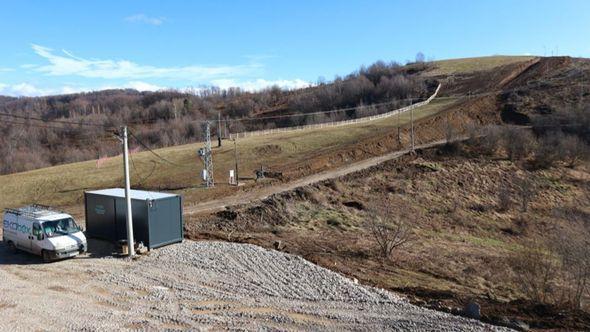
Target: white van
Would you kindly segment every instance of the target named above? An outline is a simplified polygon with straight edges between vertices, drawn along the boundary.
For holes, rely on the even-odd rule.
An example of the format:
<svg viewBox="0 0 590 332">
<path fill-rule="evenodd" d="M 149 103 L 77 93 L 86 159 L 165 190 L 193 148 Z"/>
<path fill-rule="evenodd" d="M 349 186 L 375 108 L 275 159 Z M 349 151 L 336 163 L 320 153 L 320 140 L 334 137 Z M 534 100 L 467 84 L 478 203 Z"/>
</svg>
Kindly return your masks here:
<svg viewBox="0 0 590 332">
<path fill-rule="evenodd" d="M 21 208 L 5 210 L 3 221 L 3 240 L 12 251 L 17 252 L 21 250 L 42 256 L 44 262 L 48 262 L 59 259 L 72 257 L 87 251 L 87 243 L 86 238 L 81 229 L 70 215 L 57 211 L 45 206 L 37 205 L 32 205 Z"/>
</svg>

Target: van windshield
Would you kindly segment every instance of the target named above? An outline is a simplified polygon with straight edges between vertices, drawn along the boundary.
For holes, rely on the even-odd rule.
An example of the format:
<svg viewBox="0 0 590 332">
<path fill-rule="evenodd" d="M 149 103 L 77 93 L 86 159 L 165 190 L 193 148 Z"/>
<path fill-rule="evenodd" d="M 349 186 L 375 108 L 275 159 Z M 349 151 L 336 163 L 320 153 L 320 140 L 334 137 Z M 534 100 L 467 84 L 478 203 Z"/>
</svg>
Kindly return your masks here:
<svg viewBox="0 0 590 332">
<path fill-rule="evenodd" d="M 49 221 L 44 221 L 42 225 L 43 230 L 46 236 L 50 237 L 64 235 L 72 234 L 80 231 L 80 229 L 72 218 L 67 218 L 63 219 Z"/>
</svg>

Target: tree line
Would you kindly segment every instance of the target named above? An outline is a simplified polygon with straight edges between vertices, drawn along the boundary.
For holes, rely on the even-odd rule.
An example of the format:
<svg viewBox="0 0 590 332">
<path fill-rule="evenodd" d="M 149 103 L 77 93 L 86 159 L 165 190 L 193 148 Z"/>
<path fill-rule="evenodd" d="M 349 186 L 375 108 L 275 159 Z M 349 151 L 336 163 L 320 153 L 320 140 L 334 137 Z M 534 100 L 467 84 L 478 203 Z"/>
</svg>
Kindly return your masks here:
<svg viewBox="0 0 590 332">
<path fill-rule="evenodd" d="M 24 171 L 53 165 L 80 161 L 115 155 L 120 152 L 119 144 L 100 126 L 117 128 L 127 123 L 137 136 L 149 146 L 155 148 L 200 141 L 203 137 L 204 121 L 218 119 L 218 112 L 223 120 L 222 133 L 238 132 L 343 120 L 380 113 L 407 104 L 406 98 L 413 97 L 426 98 L 438 83 L 420 77 L 419 72 L 427 67 L 426 63 L 417 64 L 411 70 L 395 62 L 387 63 L 379 61 L 367 67 L 363 67 L 344 77 L 336 77 L 331 83 L 319 79 L 316 85 L 296 90 L 284 90 L 276 86 L 256 92 L 250 92 L 237 88 L 222 89 L 210 87 L 185 91 L 168 90 L 153 92 L 140 92 L 128 89 L 122 89 L 42 97 L 23 97 L 17 98 L 0 96 L 0 142 L 0 154 L 3 158 L 0 168 L 2 174 Z M 363 108 L 325 114 L 308 114 L 358 106 L 367 106 Z M 378 107 L 368 105 L 390 101 L 399 101 L 390 105 Z M 217 134 L 217 126 L 213 126 L 213 134 Z M 276 117 L 287 114 L 300 116 Z M 80 122 L 94 125 L 79 125 Z M 64 122 L 74 122 L 78 124 L 68 124 Z"/>
</svg>

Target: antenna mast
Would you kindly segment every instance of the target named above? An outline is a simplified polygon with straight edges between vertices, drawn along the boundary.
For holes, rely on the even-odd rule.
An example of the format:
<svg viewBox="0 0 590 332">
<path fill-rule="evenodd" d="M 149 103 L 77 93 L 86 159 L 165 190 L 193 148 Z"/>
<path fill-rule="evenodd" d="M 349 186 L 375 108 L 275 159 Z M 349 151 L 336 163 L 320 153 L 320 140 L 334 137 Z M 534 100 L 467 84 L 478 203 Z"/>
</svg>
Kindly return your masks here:
<svg viewBox="0 0 590 332">
<path fill-rule="evenodd" d="M 211 137 L 210 132 L 211 126 L 209 121 L 206 122 L 205 137 L 205 147 L 198 150 L 199 155 L 203 161 L 204 165 L 204 170 L 203 179 L 206 183 L 206 187 L 209 188 L 214 187 L 213 170 L 213 165 L 211 147 Z"/>
</svg>

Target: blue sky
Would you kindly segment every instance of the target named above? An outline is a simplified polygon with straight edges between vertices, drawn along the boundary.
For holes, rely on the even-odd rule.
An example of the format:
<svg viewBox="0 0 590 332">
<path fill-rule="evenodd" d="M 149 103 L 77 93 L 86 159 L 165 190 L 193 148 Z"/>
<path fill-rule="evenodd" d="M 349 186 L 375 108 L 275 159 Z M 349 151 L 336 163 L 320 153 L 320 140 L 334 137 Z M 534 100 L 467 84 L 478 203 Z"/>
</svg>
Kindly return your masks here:
<svg viewBox="0 0 590 332">
<path fill-rule="evenodd" d="M 439 59 L 504 54 L 566 55 L 590 57 L 590 1 L 583 0 L 537 1 L 516 0 L 364 1 L 315 1 L 309 0 L 287 1 L 149 1 L 145 0 L 93 1 L 40 1 L 15 0 L 0 2 L 0 95 L 42 95 L 124 87 L 147 90 L 215 85 L 222 87 L 237 86 L 252 90 L 275 84 L 287 88 L 301 87 L 317 81 L 320 76 L 329 80 L 379 60 L 404 62 L 413 58 L 419 50 L 429 58 Z"/>
</svg>

